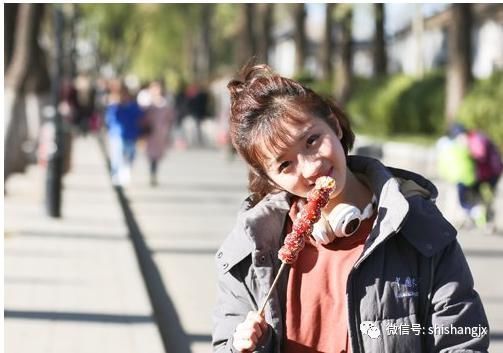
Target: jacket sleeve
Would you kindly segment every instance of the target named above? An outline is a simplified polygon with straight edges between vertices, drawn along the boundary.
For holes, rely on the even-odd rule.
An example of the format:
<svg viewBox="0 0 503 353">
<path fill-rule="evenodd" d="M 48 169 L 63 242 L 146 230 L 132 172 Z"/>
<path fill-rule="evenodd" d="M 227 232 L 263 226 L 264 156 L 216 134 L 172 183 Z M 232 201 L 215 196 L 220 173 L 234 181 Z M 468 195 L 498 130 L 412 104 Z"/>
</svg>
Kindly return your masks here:
<svg viewBox="0 0 503 353">
<path fill-rule="evenodd" d="M 456 240 L 444 250 L 436 265 L 435 269 L 431 303 L 431 313 L 427 335 L 427 346 L 432 348 L 427 351 L 442 352 L 487 352 L 489 344 L 489 327 L 486 315 L 480 297 L 474 289 L 473 277 L 459 243 Z"/>
<path fill-rule="evenodd" d="M 226 273 L 218 273 L 217 296 L 217 302 L 213 312 L 213 328 L 212 339 L 213 351 L 221 353 L 226 352 L 237 352 L 233 346 L 233 335 L 237 325 L 244 321 L 249 311 L 256 310 L 248 296 L 246 289 L 245 284 L 232 275 L 230 271 Z M 267 332 L 254 352 L 272 352 L 273 331 L 270 325 Z"/>
</svg>

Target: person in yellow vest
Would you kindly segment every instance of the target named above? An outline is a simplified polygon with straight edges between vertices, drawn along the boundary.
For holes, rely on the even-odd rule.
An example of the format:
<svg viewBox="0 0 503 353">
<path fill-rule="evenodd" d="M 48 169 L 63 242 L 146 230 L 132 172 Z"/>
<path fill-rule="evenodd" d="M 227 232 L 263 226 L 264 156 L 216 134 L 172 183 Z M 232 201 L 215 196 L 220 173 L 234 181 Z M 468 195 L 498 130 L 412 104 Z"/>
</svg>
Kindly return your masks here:
<svg viewBox="0 0 503 353">
<path fill-rule="evenodd" d="M 481 227 L 485 226 L 486 222 L 486 213 L 485 208 L 476 189 L 477 181 L 477 176 L 475 160 L 473 159 L 468 142 L 467 130 L 460 123 L 454 123 L 449 129 L 448 134 L 439 139 L 437 143 L 438 156 L 437 163 L 439 176 L 446 181 L 456 185 L 460 205 L 467 214 L 469 221 L 474 225 Z"/>
</svg>

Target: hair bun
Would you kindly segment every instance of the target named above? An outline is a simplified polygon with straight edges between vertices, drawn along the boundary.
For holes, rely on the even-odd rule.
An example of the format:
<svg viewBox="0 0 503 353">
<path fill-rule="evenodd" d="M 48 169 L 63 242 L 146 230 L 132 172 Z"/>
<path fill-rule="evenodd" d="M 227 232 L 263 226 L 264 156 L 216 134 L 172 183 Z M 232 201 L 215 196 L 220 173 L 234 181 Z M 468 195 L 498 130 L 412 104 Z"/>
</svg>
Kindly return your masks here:
<svg viewBox="0 0 503 353">
<path fill-rule="evenodd" d="M 267 64 L 263 64 L 253 65 L 253 61 L 251 61 L 241 69 L 238 75 L 238 78 L 233 80 L 228 83 L 227 87 L 230 93 L 231 97 L 235 97 L 241 93 L 244 89 L 250 87 L 257 80 L 261 78 L 269 78 L 275 75 L 273 71 Z"/>
<path fill-rule="evenodd" d="M 231 97 L 234 97 L 239 94 L 243 91 L 244 87 L 243 88 L 244 83 L 238 80 L 231 80 L 227 85 L 227 87 L 230 93 Z"/>
<path fill-rule="evenodd" d="M 272 69 L 266 64 L 262 64 L 256 65 L 247 64 L 241 71 L 241 77 L 243 77 L 245 82 L 246 81 L 252 81 L 257 78 L 262 77 L 269 77 L 275 74 L 273 73 Z"/>
</svg>

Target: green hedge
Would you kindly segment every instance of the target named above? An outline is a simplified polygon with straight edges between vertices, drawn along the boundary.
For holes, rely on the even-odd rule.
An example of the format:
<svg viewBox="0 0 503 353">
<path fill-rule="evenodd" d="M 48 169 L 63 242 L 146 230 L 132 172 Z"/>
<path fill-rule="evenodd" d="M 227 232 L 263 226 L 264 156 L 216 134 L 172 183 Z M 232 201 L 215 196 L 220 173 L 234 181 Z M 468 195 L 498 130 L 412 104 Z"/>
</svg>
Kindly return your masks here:
<svg viewBox="0 0 503 353">
<path fill-rule="evenodd" d="M 427 75 L 422 79 L 414 78 L 403 74 L 373 79 L 356 79 L 352 97 L 346 106 L 356 130 L 361 132 L 387 136 L 397 134 L 429 134 L 440 135 L 444 128 L 444 120 L 443 116 L 445 96 L 445 77 L 440 73 L 432 73 Z"/>
<path fill-rule="evenodd" d="M 465 124 L 467 127 L 480 129 L 486 132 L 499 146 L 503 148 L 503 70 L 493 74 L 490 78 L 476 81 L 469 93 L 463 101 L 458 114 L 458 120 Z"/>
<path fill-rule="evenodd" d="M 402 74 L 367 79 L 363 78 L 355 78 L 351 97 L 345 108 L 350 116 L 353 126 L 357 132 L 370 135 L 386 137 L 399 135 L 403 138 L 407 136 L 425 136 L 433 139 L 443 134 L 446 129 L 444 114 L 445 110 L 445 72 L 430 72 L 422 78 L 413 77 Z M 458 120 L 464 123 L 467 127 L 480 129 L 488 133 L 495 142 L 503 148 L 503 74 L 503 70 L 493 74 L 490 78 L 475 81 L 470 91 L 464 99 L 459 111 Z M 329 96 L 331 92 L 331 86 L 328 80 L 323 81 L 315 80 L 312 76 L 305 74 L 295 77 L 317 92 Z"/>
</svg>

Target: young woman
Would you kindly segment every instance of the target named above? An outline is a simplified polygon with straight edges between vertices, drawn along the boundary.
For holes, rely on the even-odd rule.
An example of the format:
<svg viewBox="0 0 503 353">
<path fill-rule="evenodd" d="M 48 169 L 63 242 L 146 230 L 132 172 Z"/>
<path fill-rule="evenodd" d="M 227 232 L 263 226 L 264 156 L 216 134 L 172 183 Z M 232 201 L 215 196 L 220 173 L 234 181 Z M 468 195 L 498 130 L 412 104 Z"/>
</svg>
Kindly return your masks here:
<svg viewBox="0 0 503 353">
<path fill-rule="evenodd" d="M 438 192 L 431 182 L 412 172 L 386 167 L 375 159 L 348 155 L 355 139 L 347 118 L 337 105 L 296 82 L 273 73 L 266 65 L 245 68 L 242 80 L 231 81 L 228 86 L 231 96 L 230 130 L 233 145 L 248 164 L 250 197 L 245 200 L 234 228 L 217 253 L 218 297 L 214 315 L 213 345 L 216 352 L 400 352 L 428 352 L 466 350 L 485 353 L 488 347 L 488 324 L 480 298 L 473 288 L 473 279 L 456 237 L 456 231 L 433 204 Z M 332 176 L 336 182 L 336 188 L 298 259 L 281 277 L 266 305 L 263 316 L 258 314 L 281 264 L 277 253 L 308 193 L 319 176 Z M 469 326 L 474 330 L 455 331 Z"/>
<path fill-rule="evenodd" d="M 151 98 L 151 103 L 146 111 L 143 124 L 149 128 L 149 132 L 146 139 L 146 150 L 149 161 L 150 169 L 150 186 L 157 186 L 158 182 L 157 176 L 158 166 L 164 155 L 168 146 L 169 141 L 169 137 L 173 123 L 175 119 L 175 114 L 174 110 L 165 97 L 164 86 L 162 81 L 153 81 L 149 86 L 149 91 Z"/>
</svg>

